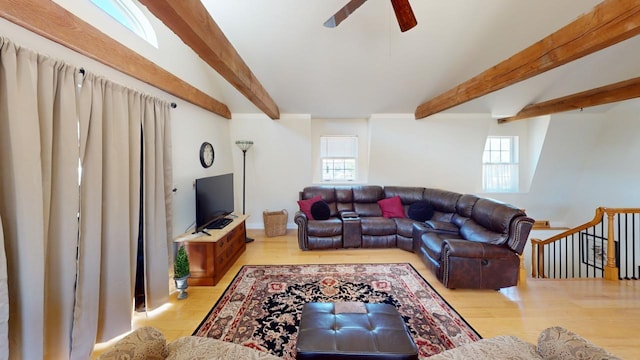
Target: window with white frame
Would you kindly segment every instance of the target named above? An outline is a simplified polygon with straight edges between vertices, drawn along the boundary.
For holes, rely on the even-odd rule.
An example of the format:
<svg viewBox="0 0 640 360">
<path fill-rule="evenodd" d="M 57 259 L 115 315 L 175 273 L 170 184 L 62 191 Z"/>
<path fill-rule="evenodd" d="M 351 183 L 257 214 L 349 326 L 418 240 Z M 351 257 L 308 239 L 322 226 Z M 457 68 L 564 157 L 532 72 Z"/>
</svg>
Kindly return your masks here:
<svg viewBox="0 0 640 360">
<path fill-rule="evenodd" d="M 358 138 L 355 136 L 321 136 L 320 141 L 321 174 L 323 182 L 352 182 L 357 180 L 357 166 Z"/>
<path fill-rule="evenodd" d="M 149 21 L 142 11 L 136 6 L 132 0 L 89 0 L 94 4 L 121 24 L 155 47 L 157 48 L 158 46 L 157 38 L 154 30 Z"/>
<path fill-rule="evenodd" d="M 518 149 L 518 136 L 488 136 L 485 144 L 485 148 L 483 154 L 483 181 L 482 183 L 484 192 L 519 192 L 519 172 Z"/>
</svg>

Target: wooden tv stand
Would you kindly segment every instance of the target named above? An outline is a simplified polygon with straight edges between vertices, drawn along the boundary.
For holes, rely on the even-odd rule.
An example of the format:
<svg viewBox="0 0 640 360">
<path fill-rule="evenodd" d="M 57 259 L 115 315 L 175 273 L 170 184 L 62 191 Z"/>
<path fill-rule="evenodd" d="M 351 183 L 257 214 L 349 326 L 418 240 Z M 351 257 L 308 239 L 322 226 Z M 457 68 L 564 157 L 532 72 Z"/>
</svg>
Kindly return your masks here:
<svg viewBox="0 0 640 360">
<path fill-rule="evenodd" d="M 248 216 L 246 215 L 237 215 L 230 224 L 221 229 L 212 229 L 206 230 L 211 236 L 201 232 L 196 234 L 188 233 L 182 235 L 175 239 L 174 242 L 184 244 L 189 258 L 191 276 L 188 280 L 188 284 L 195 286 L 201 285 L 206 286 L 211 286 L 216 285 L 229 269 L 246 249 L 246 229 L 245 222 Z"/>
</svg>

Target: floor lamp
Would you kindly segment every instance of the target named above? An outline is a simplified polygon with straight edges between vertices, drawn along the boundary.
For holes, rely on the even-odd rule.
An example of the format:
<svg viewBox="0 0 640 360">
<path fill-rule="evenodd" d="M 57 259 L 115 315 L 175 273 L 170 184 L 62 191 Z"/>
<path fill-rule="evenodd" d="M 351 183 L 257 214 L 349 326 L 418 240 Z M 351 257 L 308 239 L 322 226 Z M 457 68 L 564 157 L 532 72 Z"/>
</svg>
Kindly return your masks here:
<svg viewBox="0 0 640 360">
<path fill-rule="evenodd" d="M 246 185 L 246 156 L 247 150 L 252 147 L 254 141 L 246 140 L 239 140 L 234 143 L 243 151 L 243 181 L 242 210 L 243 216 L 245 213 L 245 197 L 246 191 L 245 193 Z M 254 241 L 254 239 L 250 238 L 245 235 L 245 243 L 248 243 Z"/>
</svg>

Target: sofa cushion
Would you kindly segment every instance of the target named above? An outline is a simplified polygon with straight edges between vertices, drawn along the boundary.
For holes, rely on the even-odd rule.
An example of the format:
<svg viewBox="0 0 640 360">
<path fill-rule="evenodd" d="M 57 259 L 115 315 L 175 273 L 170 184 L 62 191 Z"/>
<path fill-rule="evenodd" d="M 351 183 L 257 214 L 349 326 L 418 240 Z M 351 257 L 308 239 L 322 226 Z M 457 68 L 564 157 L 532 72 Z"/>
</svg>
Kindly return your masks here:
<svg viewBox="0 0 640 360">
<path fill-rule="evenodd" d="M 425 188 L 423 195 L 424 199 L 428 201 L 434 208 L 437 211 L 445 213 L 452 213 L 456 212 L 456 206 L 457 202 L 461 195 L 461 194 L 445 190 Z"/>
<path fill-rule="evenodd" d="M 545 359 L 555 360 L 566 359 L 601 360 L 620 360 L 620 358 L 593 344 L 584 338 L 562 327 L 555 326 L 546 329 L 542 331 L 538 338 L 537 352 Z"/>
<path fill-rule="evenodd" d="M 378 203 L 380 207 L 382 212 L 382 216 L 386 218 L 405 218 L 404 209 L 401 200 L 399 196 L 395 196 L 390 198 L 379 200 Z"/>
<path fill-rule="evenodd" d="M 329 219 L 330 215 L 330 209 L 328 205 L 323 199 L 312 204 L 311 207 L 310 211 L 312 215 L 314 220 L 325 220 Z"/>
<path fill-rule="evenodd" d="M 397 235 L 408 238 L 412 238 L 413 230 L 413 226 L 416 222 L 414 220 L 407 218 L 394 218 L 394 223 L 395 221 L 397 231 Z"/>
<path fill-rule="evenodd" d="M 401 198 L 403 204 L 410 204 L 423 199 L 424 187 L 417 187 L 395 186 L 385 186 L 383 190 L 384 194 L 384 198 L 388 198 L 398 196 Z"/>
<path fill-rule="evenodd" d="M 452 234 L 450 235 L 458 234 L 459 228 L 454 224 L 450 222 L 431 220 L 429 220 L 424 223 L 428 226 L 428 229 L 435 230 L 431 232 L 446 234 Z"/>
<path fill-rule="evenodd" d="M 365 218 L 360 218 L 361 224 L 362 235 L 376 235 L 380 236 L 385 235 L 395 235 L 397 231 L 395 220 L 391 219 L 382 217 L 363 217 Z"/>
<path fill-rule="evenodd" d="M 160 331 L 151 327 L 144 327 L 135 330 L 120 340 L 105 352 L 98 357 L 98 360 L 119 360 L 123 359 L 134 360 L 156 360 L 165 359 L 167 352 L 166 340 Z"/>
<path fill-rule="evenodd" d="M 377 217 L 382 216 L 382 212 L 377 201 L 383 199 L 383 189 L 379 186 L 356 186 L 352 188 L 353 194 L 353 210 L 361 217 L 371 217 L 369 216 Z"/>
<path fill-rule="evenodd" d="M 298 200 L 298 204 L 301 212 L 302 211 L 309 219 L 314 219 L 314 218 L 311 212 L 311 206 L 315 203 L 322 200 L 322 198 L 319 194 L 309 199 L 303 200 Z"/>
<path fill-rule="evenodd" d="M 479 341 L 467 344 L 448 350 L 430 357 L 429 360 L 460 360 L 464 359 L 485 360 L 505 359 L 516 360 L 543 359 L 536 352 L 535 346 L 524 341 L 514 336 L 497 336 L 492 338 L 479 340 Z"/>
<path fill-rule="evenodd" d="M 420 200 L 413 203 L 409 206 L 407 214 L 408 214 L 408 217 L 414 220 L 422 222 L 426 221 L 432 218 L 434 214 L 434 210 L 430 203 L 424 200 Z"/>
<path fill-rule="evenodd" d="M 336 200 L 337 212 L 348 211 L 353 211 L 353 192 L 351 186 L 336 186 L 335 189 Z"/>
<path fill-rule="evenodd" d="M 342 221 L 338 218 L 332 217 L 326 220 L 312 220 L 308 221 L 307 227 L 309 236 L 331 237 L 332 236 L 342 236 Z"/>
<path fill-rule="evenodd" d="M 421 247 L 423 250 L 431 259 L 439 261 L 441 258 L 442 249 L 443 245 L 443 239 L 435 233 L 431 233 L 427 232 L 428 233 L 423 233 L 420 239 L 422 243 Z"/>
<path fill-rule="evenodd" d="M 182 360 L 205 359 L 243 359 L 252 360 L 265 359 L 274 360 L 279 358 L 273 355 L 245 346 L 233 343 L 210 338 L 187 336 L 175 340 L 168 345 L 169 354 L 166 360 Z"/>
<path fill-rule="evenodd" d="M 299 199 L 302 200 L 310 199 L 319 195 L 321 196 L 321 199 L 325 201 L 329 206 L 331 210 L 331 216 L 337 216 L 338 212 L 337 205 L 337 200 L 336 187 L 332 186 L 310 186 L 303 189 L 303 191 L 299 195 Z"/>
<path fill-rule="evenodd" d="M 456 204 L 456 213 L 462 216 L 467 218 L 471 217 L 472 211 L 473 208 L 479 198 L 477 196 L 470 194 L 463 194 L 458 200 Z"/>
</svg>

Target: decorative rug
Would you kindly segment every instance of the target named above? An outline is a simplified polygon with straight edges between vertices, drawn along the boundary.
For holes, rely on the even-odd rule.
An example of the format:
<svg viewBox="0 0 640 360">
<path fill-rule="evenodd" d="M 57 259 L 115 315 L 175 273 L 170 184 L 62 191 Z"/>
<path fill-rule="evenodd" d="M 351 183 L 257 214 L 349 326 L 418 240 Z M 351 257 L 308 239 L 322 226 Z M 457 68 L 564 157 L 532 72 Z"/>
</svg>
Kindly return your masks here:
<svg viewBox="0 0 640 360">
<path fill-rule="evenodd" d="M 421 359 L 464 344 L 479 340 L 481 336 L 449 305 L 410 264 L 406 263 L 390 264 L 283 265 L 244 265 L 224 293 L 192 335 L 213 338 L 244 345 L 288 359 L 295 359 L 295 348 L 298 326 L 303 305 L 308 302 L 353 302 L 386 303 L 395 306 L 407 325 L 418 348 Z"/>
</svg>

